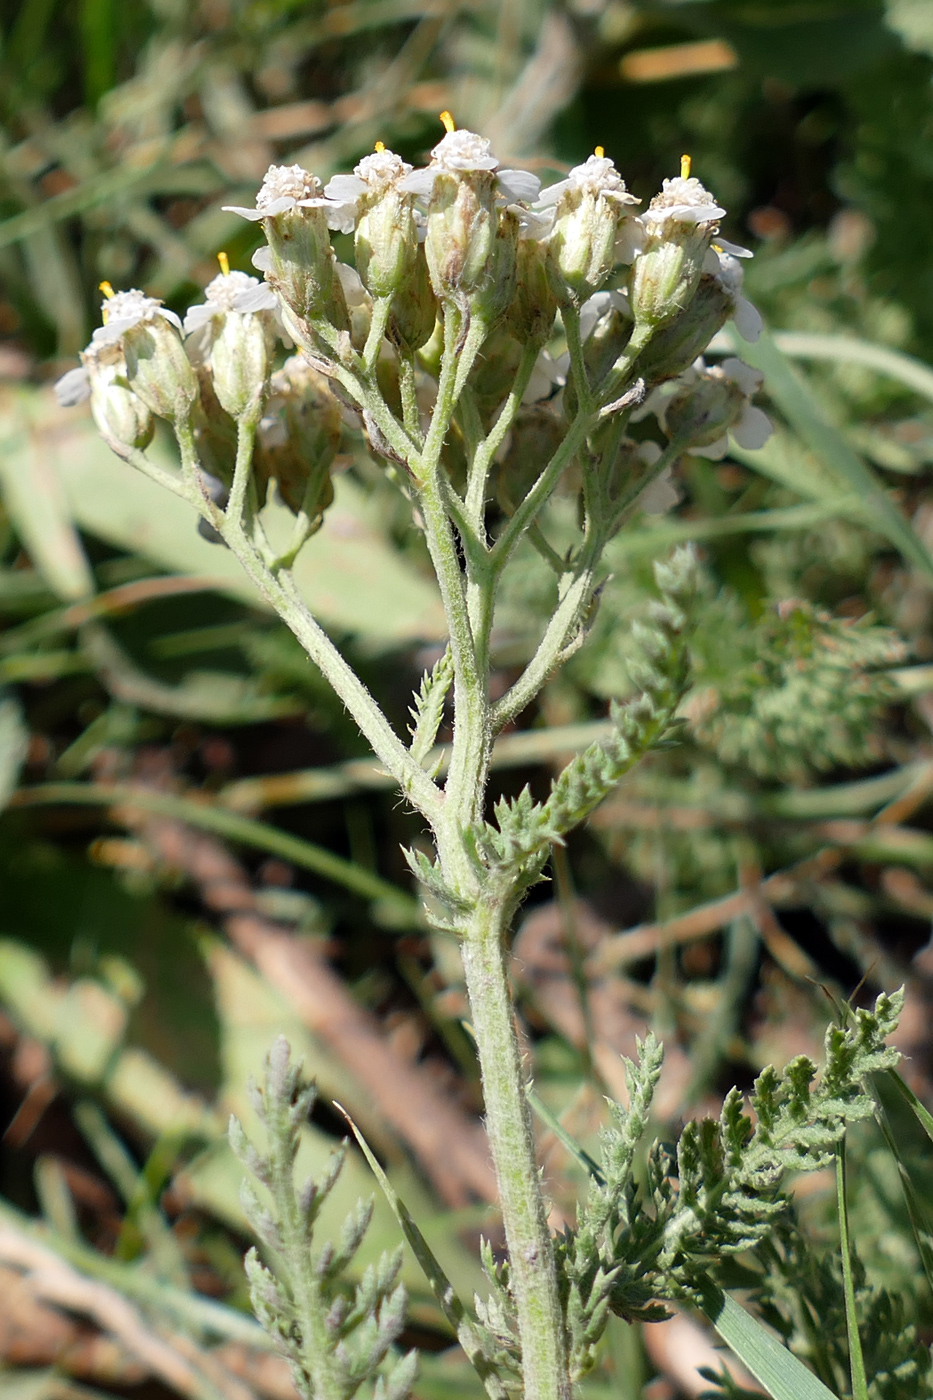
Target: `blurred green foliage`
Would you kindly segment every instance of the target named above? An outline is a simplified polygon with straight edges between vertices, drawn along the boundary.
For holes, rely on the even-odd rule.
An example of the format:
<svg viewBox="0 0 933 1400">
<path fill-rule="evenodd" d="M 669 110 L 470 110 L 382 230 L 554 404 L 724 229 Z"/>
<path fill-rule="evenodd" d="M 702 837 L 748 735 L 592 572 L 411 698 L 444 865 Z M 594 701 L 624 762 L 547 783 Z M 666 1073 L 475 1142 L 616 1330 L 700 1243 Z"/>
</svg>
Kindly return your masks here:
<svg viewBox="0 0 933 1400">
<path fill-rule="evenodd" d="M 223 940 L 223 915 L 190 873 L 155 854 L 137 817 L 106 804 L 106 783 L 146 784 L 193 799 L 185 812 L 239 811 L 235 782 L 250 778 L 255 824 L 235 841 L 260 914 L 297 941 L 328 952 L 353 1000 L 422 1055 L 470 1113 L 478 1101 L 452 948 L 411 926 L 410 881 L 398 851 L 419 837 L 410 817 L 364 764 L 365 748 L 292 640 L 176 503 L 110 459 L 84 421 L 53 408 L 45 382 L 69 365 L 96 323 L 97 283 L 136 284 L 180 307 L 213 275 L 217 250 L 245 269 L 256 234 L 220 206 L 250 201 L 268 163 L 299 161 L 326 177 L 383 140 L 415 159 L 435 141 L 442 107 L 548 177 L 604 144 L 638 195 L 648 197 L 685 152 L 731 212 L 723 233 L 756 249 L 745 287 L 778 334 L 765 371 L 778 433 L 763 452 L 681 465 L 679 506 L 619 537 L 588 640 L 523 723 L 524 767 L 502 766 L 502 792 L 537 784 L 567 725 L 599 724 L 608 701 L 629 691 L 628 624 L 650 601 L 651 561 L 687 538 L 702 547 L 707 595 L 698 633 L 696 685 L 681 746 L 651 759 L 578 837 L 541 898 L 570 950 L 560 976 L 585 1032 L 524 973 L 539 1091 L 594 1145 L 607 1057 L 631 1048 L 623 1035 L 649 1023 L 689 1061 L 681 1086 L 657 1107 L 662 1126 L 703 1096 L 797 1050 L 827 1017 L 810 977 L 843 991 L 911 976 L 922 1023 L 929 990 L 920 961 L 933 909 L 933 838 L 923 806 L 930 720 L 933 379 L 911 356 L 933 363 L 933 6 L 926 0 L 436 0 L 139 0 L 9 0 L 0 32 L 0 710 L 0 830 L 0 1000 L 12 1029 L 0 1052 L 0 1094 L 11 1119 L 23 1087 L 11 1068 L 16 1037 L 44 1045 L 67 1105 L 88 1096 L 104 1107 L 143 1167 L 177 1128 L 167 1213 L 215 1291 L 241 1307 L 236 1169 L 221 1142 L 222 1120 L 281 1028 L 357 1116 L 374 1112 L 366 1091 L 287 999 Z M 441 625 L 422 550 L 394 485 L 356 442 L 326 527 L 301 557 L 300 586 L 403 731 L 411 687 L 440 654 Z M 607 990 L 569 913 L 578 895 L 606 934 L 643 919 L 665 920 L 830 851 L 819 878 L 796 885 L 773 924 L 750 918 L 626 968 L 611 985 L 625 1032 L 608 1041 L 593 1016 Z M 872 1281 L 903 1299 L 903 1325 L 928 1337 L 933 1308 L 918 1280 L 918 1240 L 880 1137 L 853 1143 L 852 1223 Z M 554 576 L 530 549 L 497 623 L 496 658 L 505 684 L 553 602 Z M 469 1296 L 474 1268 L 455 1231 L 483 1224 L 483 1206 L 452 1217 L 414 1174 L 407 1149 L 384 1125 L 379 1147 L 450 1253 L 444 1267 Z M 60 1226 L 44 1163 L 59 1146 L 40 1135 L 3 1150 L 0 1190 Z M 775 1265 L 772 1306 L 803 1356 L 813 1344 Z M 426 1369 L 423 1395 L 470 1387 L 447 1360 Z M 628 1397 L 623 1344 L 590 1384 Z M 442 1343 L 445 1328 L 408 1260 L 419 1320 Z M 832 1241 L 835 1226 L 821 1200 L 800 1206 L 812 1238 Z M 930 1043 L 923 1033 L 911 1047 L 921 1090 L 930 1088 Z M 308 1160 L 325 1159 L 333 1123 L 308 1129 Z M 573 525 L 558 498 L 545 525 L 556 546 Z M 369 1188 L 360 1159 L 352 1159 L 344 1209 Z M 559 1161 L 554 1192 L 572 1209 L 573 1165 Z M 928 1195 L 929 1139 L 908 1167 Z M 907 804 L 891 829 L 870 821 L 890 802 Z M 373 1250 L 393 1238 L 387 1211 L 374 1227 Z"/>
</svg>

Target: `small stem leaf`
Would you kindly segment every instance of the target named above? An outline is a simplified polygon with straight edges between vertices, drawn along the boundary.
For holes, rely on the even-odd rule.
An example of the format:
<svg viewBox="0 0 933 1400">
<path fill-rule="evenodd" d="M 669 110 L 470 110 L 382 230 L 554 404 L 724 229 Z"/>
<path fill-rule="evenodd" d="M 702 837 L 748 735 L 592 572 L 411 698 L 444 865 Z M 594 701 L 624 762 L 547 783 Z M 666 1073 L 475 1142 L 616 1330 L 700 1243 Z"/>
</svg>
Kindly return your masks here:
<svg viewBox="0 0 933 1400">
<path fill-rule="evenodd" d="M 445 702 L 453 680 L 453 665 L 452 652 L 448 646 L 431 671 L 425 674 L 411 711 L 413 721 L 411 751 L 412 755 L 421 766 L 425 766 L 425 761 L 434 745 L 443 716 Z"/>
</svg>

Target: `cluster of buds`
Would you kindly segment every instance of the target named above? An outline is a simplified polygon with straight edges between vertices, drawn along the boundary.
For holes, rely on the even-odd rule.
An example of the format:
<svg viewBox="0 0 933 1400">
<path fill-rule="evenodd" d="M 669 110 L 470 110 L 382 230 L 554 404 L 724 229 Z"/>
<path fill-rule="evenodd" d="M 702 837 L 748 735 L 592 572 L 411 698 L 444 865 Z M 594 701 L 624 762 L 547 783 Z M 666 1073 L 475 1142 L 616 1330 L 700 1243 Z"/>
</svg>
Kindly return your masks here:
<svg viewBox="0 0 933 1400">
<path fill-rule="evenodd" d="M 444 113 L 445 134 L 419 170 L 383 146 L 326 184 L 297 165 L 270 167 L 252 208 L 229 206 L 233 212 L 261 226 L 266 241 L 252 259 L 263 280 L 230 269 L 224 256 L 203 302 L 189 309 L 183 323 L 157 300 L 137 291 L 105 292 L 104 321 L 73 371 L 57 387 L 63 404 L 89 397 L 100 432 L 118 449 L 144 451 L 159 417 L 196 442 L 207 495 L 223 506 L 232 483 L 239 433 L 246 424 L 254 437 L 254 498 L 262 505 L 272 480 L 289 509 L 317 522 L 332 497 L 331 468 L 354 412 L 376 454 L 398 457 L 352 384 L 373 385 L 397 422 L 401 417 L 403 369 L 408 375 L 405 432 L 424 430 L 446 355 L 465 356 L 458 388 L 468 387 L 487 431 L 523 365 L 519 399 L 558 424 L 593 411 L 597 456 L 608 418 L 623 406 L 627 414 L 664 385 L 660 422 L 679 449 L 721 454 L 730 434 L 741 446 L 758 446 L 768 434 L 767 419 L 749 403 L 761 380 L 735 359 L 710 370 L 698 359 L 728 319 L 750 341 L 761 332 L 760 316 L 742 293 L 742 260 L 752 254 L 719 236 L 724 210 L 691 173 L 689 159 L 640 214 L 638 201 L 602 148 L 545 191 L 533 173 L 501 167 L 486 138 L 461 129 Z M 631 440 L 616 438 L 613 471 L 647 459 Z M 338 261 L 331 231 L 354 235 L 355 268 Z M 577 339 L 576 361 L 555 342 L 558 315 Z M 289 344 L 301 353 L 283 363 Z"/>
</svg>

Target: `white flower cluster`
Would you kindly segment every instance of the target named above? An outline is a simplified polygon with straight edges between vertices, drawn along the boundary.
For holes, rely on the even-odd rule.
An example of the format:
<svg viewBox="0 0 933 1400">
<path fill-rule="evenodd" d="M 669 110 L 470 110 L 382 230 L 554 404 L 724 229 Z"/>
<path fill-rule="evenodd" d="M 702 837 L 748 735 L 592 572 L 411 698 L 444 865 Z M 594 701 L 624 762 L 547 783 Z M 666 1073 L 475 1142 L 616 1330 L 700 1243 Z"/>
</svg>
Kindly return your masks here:
<svg viewBox="0 0 933 1400">
<path fill-rule="evenodd" d="M 581 386 L 600 412 L 655 410 L 671 442 L 713 458 L 725 453 L 730 438 L 746 450 L 763 445 L 771 426 L 751 401 L 761 377 L 733 358 L 711 369 L 699 357 L 727 319 L 750 342 L 762 332 L 761 316 L 743 294 L 743 262 L 752 252 L 722 238 L 718 227 L 726 212 L 685 163 L 644 208 L 601 148 L 545 190 L 534 173 L 502 166 L 485 135 L 456 129 L 445 112 L 446 133 L 418 170 L 380 143 L 348 173 L 335 174 L 326 184 L 297 164 L 269 167 L 252 207 L 224 206 L 262 229 L 267 243 L 252 258 L 263 280 L 229 269 L 227 262 L 183 320 L 142 291 L 107 292 L 103 323 L 73 370 L 56 387 L 63 405 L 90 397 L 95 417 L 110 438 L 137 447 L 151 431 L 151 415 L 194 424 L 204 443 L 230 441 L 216 413 L 255 424 L 265 452 L 286 450 L 269 435 L 295 435 L 296 413 L 268 407 L 281 399 L 280 344 L 293 342 L 324 375 L 303 411 L 302 441 L 311 441 L 306 418 L 320 399 L 333 426 L 328 361 L 373 375 L 377 362 L 410 359 L 416 379 L 408 385 L 408 431 L 415 403 L 432 401 L 448 336 L 481 376 L 485 395 L 507 394 L 524 346 L 520 402 L 554 401 L 547 412 L 575 412 Z M 329 233 L 355 234 L 355 268 L 337 261 Z M 641 502 L 647 510 L 673 497 L 667 473 Z M 650 442 L 624 449 L 646 469 L 659 449 Z M 292 462 L 289 499 L 300 499 L 301 475 Z M 553 341 L 558 313 L 567 334 L 567 351 Z M 369 441 L 386 446 L 365 420 Z M 223 461 L 208 468 L 226 481 Z"/>
</svg>

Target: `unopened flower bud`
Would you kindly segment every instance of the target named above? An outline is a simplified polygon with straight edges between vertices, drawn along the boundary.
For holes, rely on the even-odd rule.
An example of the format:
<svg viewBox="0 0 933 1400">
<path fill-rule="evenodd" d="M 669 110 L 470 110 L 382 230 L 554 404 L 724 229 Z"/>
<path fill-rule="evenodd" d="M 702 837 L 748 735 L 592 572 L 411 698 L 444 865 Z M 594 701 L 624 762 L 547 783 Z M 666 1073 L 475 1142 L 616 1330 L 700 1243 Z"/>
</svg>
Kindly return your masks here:
<svg viewBox="0 0 933 1400">
<path fill-rule="evenodd" d="M 706 349 L 714 336 L 728 320 L 733 311 L 734 302 L 716 277 L 704 273 L 688 306 L 658 327 L 637 359 L 635 372 L 644 379 L 649 388 L 684 372 Z"/>
<path fill-rule="evenodd" d="M 544 346 L 551 335 L 557 308 L 557 302 L 548 273 L 548 255 L 546 246 L 534 237 L 519 238 L 516 253 L 516 275 L 514 295 L 507 312 L 506 327 L 511 335 L 521 344 Z"/>
<path fill-rule="evenodd" d="M 402 289 L 412 269 L 418 249 L 418 231 L 415 219 L 413 193 L 403 187 L 404 178 L 411 173 L 412 167 L 379 143 L 374 154 L 366 157 L 356 166 L 352 175 L 335 175 L 324 189 L 325 196 L 354 203 L 357 213 L 355 244 L 357 272 L 373 299 L 391 296 Z"/>
<path fill-rule="evenodd" d="M 710 242 L 718 226 L 716 221 L 726 213 L 697 179 L 688 176 L 689 162 L 685 157 L 683 175 L 675 179 L 664 180 L 662 190 L 651 202 L 642 219 L 646 232 L 645 246 L 633 263 L 630 285 L 632 306 L 637 323 L 657 327 L 686 309 L 697 288 Z"/>
<path fill-rule="evenodd" d="M 516 246 L 524 217 L 532 217 L 520 202 L 534 198 L 541 186 L 537 178 L 524 171 L 501 170 L 488 140 L 472 132 L 455 130 L 448 112 L 441 115 L 448 132 L 433 151 L 430 165 L 405 177 L 402 188 L 429 200 L 426 222 L 425 249 L 432 287 L 438 300 L 456 305 L 489 326 L 494 323 L 508 306 L 514 286 Z"/>
<path fill-rule="evenodd" d="M 175 314 L 165 309 L 160 301 L 135 290 L 113 294 L 105 283 L 108 295 L 102 306 L 105 324 L 93 333 L 92 347 L 117 344 L 122 346 L 128 382 L 133 391 L 154 414 L 173 422 L 187 417 L 198 396 L 197 377 L 187 356 L 179 334 L 181 323 Z"/>
<path fill-rule="evenodd" d="M 235 419 L 258 411 L 265 393 L 275 347 L 278 301 L 271 288 L 240 272 L 230 272 L 223 257 L 223 271 L 205 289 L 206 303 L 189 308 L 184 324 L 191 358 L 209 364 L 216 396 L 223 409 Z"/>
<path fill-rule="evenodd" d="M 56 383 L 55 390 L 60 405 L 69 407 L 89 399 L 92 416 L 101 434 L 126 446 L 142 450 L 147 447 L 152 438 L 154 427 L 151 411 L 128 386 L 126 365 L 120 342 L 96 345 L 92 344 L 81 354 L 82 366 L 69 372 Z"/>
<path fill-rule="evenodd" d="M 347 329 L 347 311 L 335 269 L 335 256 L 330 242 L 329 227 L 352 231 L 356 211 L 351 203 L 323 197 L 321 181 L 298 165 L 287 167 L 270 165 L 253 209 L 225 205 L 226 209 L 252 221 L 261 221 L 268 243 L 252 260 L 298 318 L 310 322 L 325 320 L 339 329 Z"/>
<path fill-rule="evenodd" d="M 554 207 L 554 225 L 547 242 L 552 286 L 559 303 L 579 307 L 603 285 L 620 258 L 619 245 L 621 227 L 626 221 L 626 207 L 639 201 L 630 193 L 614 165 L 599 149 L 584 164 L 573 169 L 567 179 L 546 189 L 537 204 L 536 209 Z"/>
<path fill-rule="evenodd" d="M 411 270 L 404 284 L 393 298 L 387 331 L 388 339 L 399 348 L 412 353 L 422 348 L 430 340 L 437 322 L 437 301 L 434 295 L 423 245 L 419 245 Z"/>
<path fill-rule="evenodd" d="M 266 412 L 260 424 L 254 463 L 261 499 L 270 479 L 276 479 L 282 500 L 296 513 L 304 506 L 312 519 L 322 514 L 333 498 L 330 471 L 341 440 L 343 425 L 341 409 L 326 378 L 299 356 L 293 356 L 272 376 Z"/>
<path fill-rule="evenodd" d="M 732 433 L 739 445 L 749 450 L 761 448 L 771 434 L 771 425 L 765 414 L 749 401 L 761 386 L 763 375 L 734 357 L 730 357 L 719 366 L 708 368 L 702 365 L 688 374 L 686 386 L 668 401 L 663 410 L 664 427 L 671 441 L 681 442 L 687 450 L 715 459 L 723 456 L 728 448 L 728 433 Z"/>
</svg>

